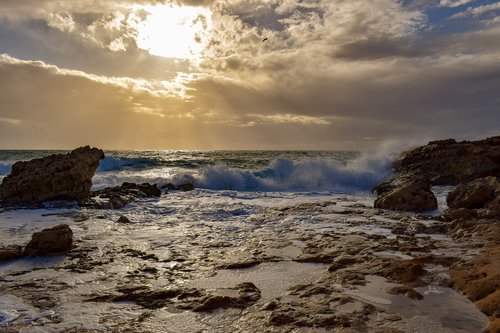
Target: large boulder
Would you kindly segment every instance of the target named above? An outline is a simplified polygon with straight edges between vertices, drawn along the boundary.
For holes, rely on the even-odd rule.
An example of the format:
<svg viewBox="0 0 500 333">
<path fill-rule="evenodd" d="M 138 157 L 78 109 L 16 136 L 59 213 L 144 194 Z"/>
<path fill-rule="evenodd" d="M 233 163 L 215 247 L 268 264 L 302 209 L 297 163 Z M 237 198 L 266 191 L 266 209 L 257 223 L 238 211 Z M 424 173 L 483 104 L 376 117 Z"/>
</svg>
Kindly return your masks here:
<svg viewBox="0 0 500 333">
<path fill-rule="evenodd" d="M 437 209 L 437 200 L 430 189 L 431 185 L 427 178 L 421 177 L 415 177 L 407 175 L 401 175 L 381 184 L 374 189 L 378 196 L 374 203 L 375 208 L 380 208 L 384 209 L 408 211 L 425 211 Z"/>
<path fill-rule="evenodd" d="M 0 201 L 7 204 L 34 204 L 52 200 L 76 200 L 81 201 L 89 198 L 91 194 L 92 178 L 99 164 L 100 160 L 104 158 L 104 154 L 102 150 L 87 146 L 78 148 L 67 154 L 56 154 L 28 161 L 23 161 L 17 162 L 13 165 L 11 174 L 4 178 L 0 187 Z"/>
<path fill-rule="evenodd" d="M 73 233 L 68 225 L 63 224 L 49 229 L 43 229 L 42 231 L 34 233 L 31 240 L 25 248 L 24 251 L 24 255 L 33 256 L 41 256 L 61 254 L 67 253 L 71 251 L 73 242 Z"/>
<path fill-rule="evenodd" d="M 462 208 L 473 209 L 484 208 L 498 196 L 500 195 L 500 181 L 495 177 L 486 177 L 477 179 L 468 183 L 458 185 L 456 188 L 449 193 L 446 199 L 447 203 L 450 208 Z"/>
<path fill-rule="evenodd" d="M 500 176 L 500 135 L 486 139 L 477 141 L 469 141 L 457 142 L 452 139 L 437 141 L 433 141 L 426 145 L 403 153 L 395 163 L 395 171 L 399 173 L 410 173 L 429 178 L 432 185 L 453 185 L 479 178 L 490 176 Z"/>
</svg>

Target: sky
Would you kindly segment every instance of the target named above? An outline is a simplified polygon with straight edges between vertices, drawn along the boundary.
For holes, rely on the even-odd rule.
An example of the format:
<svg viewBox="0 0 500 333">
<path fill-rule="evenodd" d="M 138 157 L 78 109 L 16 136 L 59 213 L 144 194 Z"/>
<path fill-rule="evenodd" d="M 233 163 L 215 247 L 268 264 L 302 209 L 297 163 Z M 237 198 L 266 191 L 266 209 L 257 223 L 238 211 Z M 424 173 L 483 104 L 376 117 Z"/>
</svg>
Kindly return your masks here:
<svg viewBox="0 0 500 333">
<path fill-rule="evenodd" d="M 346 150 L 375 147 L 386 142 L 424 142 L 441 138 L 474 139 L 500 134 L 500 1 L 463 0 L 165 0 L 0 0 L 0 149 L 68 149 L 88 144 L 106 149 L 298 149 Z"/>
</svg>

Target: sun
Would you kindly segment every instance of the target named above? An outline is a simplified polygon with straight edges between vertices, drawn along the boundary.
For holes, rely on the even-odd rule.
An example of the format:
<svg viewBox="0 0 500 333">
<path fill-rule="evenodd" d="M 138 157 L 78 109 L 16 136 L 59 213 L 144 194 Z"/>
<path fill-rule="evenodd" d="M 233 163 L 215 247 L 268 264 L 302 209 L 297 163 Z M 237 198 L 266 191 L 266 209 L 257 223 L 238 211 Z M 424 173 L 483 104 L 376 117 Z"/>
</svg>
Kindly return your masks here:
<svg viewBox="0 0 500 333">
<path fill-rule="evenodd" d="M 143 8 L 147 14 L 145 20 L 140 23 L 137 27 L 137 35 L 136 42 L 139 48 L 146 50 L 153 55 L 170 58 L 185 59 L 193 61 L 199 60 L 202 52 L 206 46 L 211 33 L 211 13 L 208 9 L 200 7 L 159 5 L 155 6 L 148 6 Z"/>
</svg>

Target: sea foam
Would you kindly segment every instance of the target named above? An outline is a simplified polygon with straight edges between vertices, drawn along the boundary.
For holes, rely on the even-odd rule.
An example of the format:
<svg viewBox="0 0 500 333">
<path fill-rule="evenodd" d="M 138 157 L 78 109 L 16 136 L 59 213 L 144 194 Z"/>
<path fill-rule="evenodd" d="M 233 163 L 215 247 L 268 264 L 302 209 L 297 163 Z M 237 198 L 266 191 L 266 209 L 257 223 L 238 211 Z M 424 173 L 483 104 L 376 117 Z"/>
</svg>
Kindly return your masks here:
<svg viewBox="0 0 500 333">
<path fill-rule="evenodd" d="M 268 168 L 257 171 L 253 171 L 233 169 L 223 165 L 212 166 L 203 169 L 199 175 L 191 177 L 196 187 L 214 190 L 261 191 L 320 191 L 324 190 L 348 192 L 367 191 L 392 173 L 391 161 L 389 157 L 363 156 L 354 160 L 343 163 L 328 160 L 312 159 L 297 161 L 282 157 L 273 161 Z"/>
</svg>

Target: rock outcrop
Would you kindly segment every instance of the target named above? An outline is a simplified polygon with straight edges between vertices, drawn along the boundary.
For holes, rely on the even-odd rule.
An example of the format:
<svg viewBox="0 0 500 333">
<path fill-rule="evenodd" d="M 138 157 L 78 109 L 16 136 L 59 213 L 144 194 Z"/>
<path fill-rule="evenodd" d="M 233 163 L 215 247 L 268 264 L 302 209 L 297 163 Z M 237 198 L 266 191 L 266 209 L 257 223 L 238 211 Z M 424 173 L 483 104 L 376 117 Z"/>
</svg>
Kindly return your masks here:
<svg viewBox="0 0 500 333">
<path fill-rule="evenodd" d="M 433 141 L 426 145 L 403 153 L 395 163 L 395 171 L 399 173 L 408 173 L 417 175 L 428 178 L 432 185 L 453 185 L 479 178 L 490 176 L 500 176 L 500 135 L 482 140 L 457 142 L 452 139 L 437 141 Z"/>
<path fill-rule="evenodd" d="M 73 240 L 73 233 L 68 225 L 63 224 L 49 229 L 43 229 L 42 231 L 34 233 L 31 240 L 25 248 L 24 251 L 24 255 L 31 256 L 40 256 L 62 254 L 70 252 L 72 248 Z"/>
<path fill-rule="evenodd" d="M 378 197 L 375 201 L 374 206 L 377 208 L 408 211 L 422 211 L 433 210 L 437 208 L 437 201 L 434 195 L 430 189 L 431 185 L 427 178 L 419 177 L 413 177 L 404 175 L 392 179 L 377 186 L 374 190 L 377 193 Z"/>
<path fill-rule="evenodd" d="M 431 142 L 424 146 L 402 153 L 394 165 L 396 175 L 373 189 L 379 196 L 375 202 L 375 207 L 396 210 L 406 210 L 410 211 L 429 210 L 437 208 L 436 200 L 429 187 L 433 185 L 453 185 L 488 176 L 500 177 L 500 136 L 483 140 L 458 142 L 452 139 Z M 475 192 L 478 198 L 470 200 L 481 200 L 479 190 Z"/>
<path fill-rule="evenodd" d="M 468 209 L 491 208 L 495 209 L 499 201 L 495 198 L 500 197 L 500 182 L 498 178 L 494 177 L 488 177 L 486 178 L 480 178 L 467 183 L 458 185 L 455 189 L 450 192 L 447 197 L 447 203 L 450 208 L 464 208 Z"/>
<path fill-rule="evenodd" d="M 56 154 L 28 161 L 24 161 L 16 162 L 12 167 L 11 174 L 5 177 L 0 187 L 0 201 L 6 204 L 12 205 L 21 204 L 35 204 L 52 200 L 76 200 L 81 201 L 89 198 L 91 194 L 92 178 L 96 170 L 99 165 L 99 161 L 104 158 L 104 154 L 102 150 L 86 146 L 74 150 L 66 154 Z"/>
<path fill-rule="evenodd" d="M 81 203 L 82 206 L 100 209 L 119 209 L 140 198 L 155 197 L 161 196 L 161 192 L 156 184 L 143 183 L 139 184 L 127 182 L 123 182 L 121 186 L 109 187 L 92 193 L 93 198 Z"/>
</svg>

